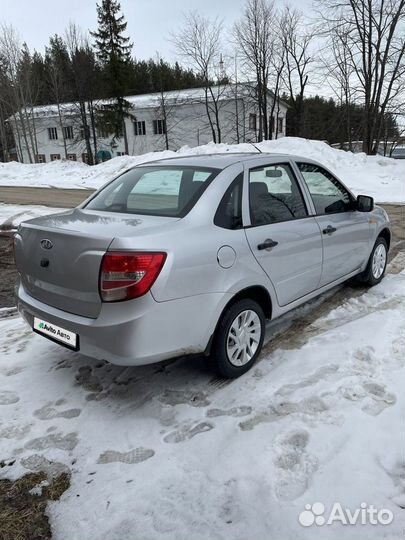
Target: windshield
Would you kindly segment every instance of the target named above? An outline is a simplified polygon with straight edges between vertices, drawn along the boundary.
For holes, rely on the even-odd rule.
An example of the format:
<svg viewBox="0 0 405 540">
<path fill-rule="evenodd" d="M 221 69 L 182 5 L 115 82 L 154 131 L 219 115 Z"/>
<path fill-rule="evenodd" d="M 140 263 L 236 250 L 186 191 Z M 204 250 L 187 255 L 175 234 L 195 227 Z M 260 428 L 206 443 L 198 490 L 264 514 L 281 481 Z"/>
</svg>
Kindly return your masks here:
<svg viewBox="0 0 405 540">
<path fill-rule="evenodd" d="M 145 167 L 137 167 L 126 172 L 99 192 L 84 208 L 110 212 L 163 216 L 182 217 L 187 214 L 194 205 L 208 185 L 218 173 L 219 169 L 187 166 L 150 166 Z"/>
</svg>

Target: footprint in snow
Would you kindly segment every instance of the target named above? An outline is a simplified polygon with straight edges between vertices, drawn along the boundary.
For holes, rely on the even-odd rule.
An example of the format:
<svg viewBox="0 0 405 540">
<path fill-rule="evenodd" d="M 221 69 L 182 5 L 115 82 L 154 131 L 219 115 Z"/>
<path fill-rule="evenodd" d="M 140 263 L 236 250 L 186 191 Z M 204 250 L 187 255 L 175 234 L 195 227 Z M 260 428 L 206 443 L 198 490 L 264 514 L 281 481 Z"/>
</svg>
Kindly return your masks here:
<svg viewBox="0 0 405 540">
<path fill-rule="evenodd" d="M 395 394 L 388 392 L 385 385 L 379 384 L 369 380 L 368 382 L 358 383 L 351 385 L 340 387 L 340 392 L 344 398 L 353 401 L 363 402 L 361 409 L 366 413 L 373 416 L 377 416 L 386 408 L 392 406 L 396 403 L 396 398 Z"/>
<path fill-rule="evenodd" d="M 4 405 L 13 404 L 19 401 L 19 397 L 15 392 L 9 391 L 0 391 L 0 405 Z"/>
<path fill-rule="evenodd" d="M 363 384 L 363 388 L 367 394 L 366 396 L 366 400 L 362 408 L 363 411 L 370 415 L 375 416 L 379 415 L 385 408 L 392 406 L 396 403 L 396 395 L 387 391 L 385 385 L 378 384 L 373 382 L 368 382 Z"/>
<path fill-rule="evenodd" d="M 155 451 L 151 449 L 147 449 L 142 447 L 140 447 L 124 453 L 117 451 L 112 450 L 108 450 L 102 453 L 99 457 L 97 463 L 102 464 L 106 464 L 110 463 L 117 462 L 128 464 L 136 464 L 144 461 L 154 456 L 155 455 Z"/>
<path fill-rule="evenodd" d="M 297 391 L 301 389 L 316 385 L 319 382 L 327 377 L 336 373 L 339 369 L 339 364 L 330 364 L 321 367 L 310 374 L 306 377 L 297 382 L 284 385 L 275 392 L 275 396 L 285 397 L 294 395 L 293 394 Z"/>
<path fill-rule="evenodd" d="M 274 463 L 276 467 L 275 482 L 275 491 L 278 498 L 286 500 L 293 500 L 301 496 L 308 488 L 311 477 L 318 467 L 318 460 L 307 452 L 306 448 L 309 440 L 309 433 L 304 430 L 293 430 L 277 438 L 274 445 L 275 450 Z"/>
<path fill-rule="evenodd" d="M 182 390 L 166 389 L 158 398 L 159 401 L 167 405 L 172 405 L 187 404 L 194 407 L 201 407 L 208 406 L 210 403 L 206 396 L 203 392 L 198 392 L 187 390 Z"/>
<path fill-rule="evenodd" d="M 48 420 L 56 418 L 64 418 L 68 419 L 76 417 L 80 415 L 82 409 L 74 408 L 60 411 L 55 408 L 54 405 L 57 406 L 62 404 L 63 400 L 59 400 L 59 401 L 55 403 L 49 402 L 41 408 L 34 411 L 33 415 L 37 418 L 41 420 Z"/>
<path fill-rule="evenodd" d="M 252 407 L 246 406 L 239 406 L 237 407 L 233 407 L 229 409 L 225 410 L 215 408 L 207 410 L 206 416 L 212 418 L 221 416 L 240 417 L 249 415 L 252 411 Z"/>
<path fill-rule="evenodd" d="M 69 473 L 70 471 L 69 467 L 63 463 L 57 462 L 53 462 L 47 459 L 43 456 L 39 454 L 35 454 L 21 459 L 21 465 L 25 468 L 33 472 L 44 472 L 47 476 L 52 477 L 56 477 L 63 473 Z"/>
<path fill-rule="evenodd" d="M 1 427 L 0 432 L 0 439 L 15 439 L 20 440 L 24 438 L 29 432 L 31 428 L 30 424 L 20 426 L 9 424 L 10 425 L 5 425 Z"/>
<path fill-rule="evenodd" d="M 78 443 L 78 437 L 76 432 L 69 433 L 64 435 L 60 432 L 56 433 L 51 433 L 45 436 L 37 438 L 27 442 L 25 445 L 25 448 L 38 450 L 42 450 L 50 448 L 60 449 L 61 450 L 70 451 L 74 449 Z"/>
<path fill-rule="evenodd" d="M 397 461 L 392 464 L 386 465 L 382 462 L 381 458 L 376 458 L 380 466 L 391 479 L 393 483 L 394 487 L 394 494 L 390 498 L 392 502 L 405 511 L 405 461 Z"/>
<path fill-rule="evenodd" d="M 318 396 L 311 396 L 300 401 L 296 402 L 285 400 L 280 400 L 272 403 L 256 413 L 253 417 L 239 423 L 239 426 L 242 431 L 250 431 L 260 424 L 265 423 L 271 423 L 279 420 L 292 414 L 304 414 L 312 417 L 325 412 L 329 409 L 327 404 Z"/>
<path fill-rule="evenodd" d="M 177 443 L 189 440 L 198 434 L 206 432 L 212 430 L 214 427 L 214 425 L 208 422 L 200 422 L 193 426 L 193 424 L 188 424 L 166 435 L 163 440 L 167 443 Z"/>
</svg>

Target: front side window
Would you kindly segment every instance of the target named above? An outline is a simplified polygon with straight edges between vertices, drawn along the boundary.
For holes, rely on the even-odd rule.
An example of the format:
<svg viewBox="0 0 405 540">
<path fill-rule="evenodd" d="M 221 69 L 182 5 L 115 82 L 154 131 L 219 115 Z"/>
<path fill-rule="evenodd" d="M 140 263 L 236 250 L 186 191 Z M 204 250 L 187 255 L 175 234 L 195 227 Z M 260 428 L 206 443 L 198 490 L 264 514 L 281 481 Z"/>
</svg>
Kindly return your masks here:
<svg viewBox="0 0 405 540">
<path fill-rule="evenodd" d="M 249 193 L 251 224 L 257 226 L 304 218 L 308 215 L 302 194 L 289 164 L 273 164 L 266 166 L 257 168 L 250 170 L 249 177 Z"/>
<path fill-rule="evenodd" d="M 178 217 L 182 217 L 192 208 L 208 185 L 218 173 L 218 169 L 205 168 L 188 166 L 147 166 L 138 167 L 126 172 L 107 186 L 88 203 L 86 209 L 124 213 Z"/>
<path fill-rule="evenodd" d="M 306 184 L 311 195 L 317 215 L 323 215 L 327 214 L 345 212 L 353 209 L 353 199 L 349 192 L 345 189 L 335 177 L 330 173 L 316 164 L 306 163 L 297 163 Z"/>
<path fill-rule="evenodd" d="M 218 207 L 214 220 L 214 224 L 220 227 L 228 229 L 239 229 L 243 227 L 242 218 L 242 200 L 243 178 L 243 173 L 241 173 L 232 183 L 227 190 Z"/>
</svg>

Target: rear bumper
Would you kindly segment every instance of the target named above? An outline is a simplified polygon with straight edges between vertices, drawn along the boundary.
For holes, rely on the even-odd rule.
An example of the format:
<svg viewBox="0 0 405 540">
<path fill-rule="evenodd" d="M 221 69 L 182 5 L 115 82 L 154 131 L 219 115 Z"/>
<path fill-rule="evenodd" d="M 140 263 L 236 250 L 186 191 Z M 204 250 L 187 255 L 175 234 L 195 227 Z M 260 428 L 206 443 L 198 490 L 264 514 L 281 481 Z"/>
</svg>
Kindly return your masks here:
<svg viewBox="0 0 405 540">
<path fill-rule="evenodd" d="M 18 283 L 16 289 L 18 311 L 32 328 L 34 316 L 45 320 L 79 335 L 80 353 L 92 357 L 120 365 L 141 365 L 155 362 L 181 355 L 197 354 L 205 351 L 221 312 L 231 295 L 219 293 L 201 295 L 163 302 L 156 302 L 150 293 L 138 299 L 119 303 L 104 304 L 96 320 L 68 313 L 43 303 L 28 295 L 21 283 Z"/>
</svg>

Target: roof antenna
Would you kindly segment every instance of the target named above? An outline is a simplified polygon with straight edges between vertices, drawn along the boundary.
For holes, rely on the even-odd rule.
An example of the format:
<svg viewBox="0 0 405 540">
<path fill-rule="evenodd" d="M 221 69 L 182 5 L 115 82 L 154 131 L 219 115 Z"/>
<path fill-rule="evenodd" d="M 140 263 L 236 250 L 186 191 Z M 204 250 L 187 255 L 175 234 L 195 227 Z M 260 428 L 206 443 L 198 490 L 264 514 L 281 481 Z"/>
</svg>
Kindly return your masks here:
<svg viewBox="0 0 405 540">
<path fill-rule="evenodd" d="M 258 151 L 259 153 L 263 153 L 254 143 L 250 143 L 251 145 L 255 147 Z"/>
</svg>

